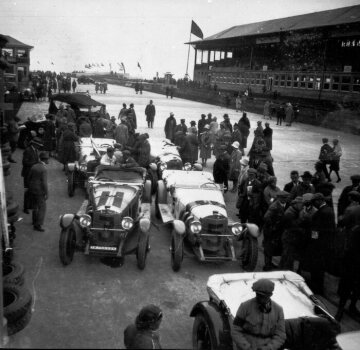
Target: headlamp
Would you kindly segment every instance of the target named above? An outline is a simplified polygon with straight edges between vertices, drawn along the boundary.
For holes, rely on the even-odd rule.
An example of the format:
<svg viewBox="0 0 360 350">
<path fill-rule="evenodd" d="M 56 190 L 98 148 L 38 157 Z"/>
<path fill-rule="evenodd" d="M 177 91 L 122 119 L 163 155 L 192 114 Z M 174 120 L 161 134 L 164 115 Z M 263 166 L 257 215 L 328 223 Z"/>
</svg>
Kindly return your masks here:
<svg viewBox="0 0 360 350">
<path fill-rule="evenodd" d="M 124 217 L 122 220 L 121 224 L 123 228 L 123 229 L 128 230 L 129 230 L 133 227 L 134 223 L 133 219 L 130 217 Z"/>
<path fill-rule="evenodd" d="M 84 214 L 80 216 L 79 221 L 80 226 L 84 228 L 85 227 L 89 227 L 91 224 L 91 219 L 90 215 Z"/>
<path fill-rule="evenodd" d="M 202 229 L 202 225 L 201 225 L 200 221 L 195 220 L 191 222 L 189 226 L 190 231 L 194 234 L 200 233 Z"/>
<path fill-rule="evenodd" d="M 243 225 L 242 227 L 241 223 L 235 223 L 231 228 L 231 230 L 233 234 L 233 235 L 238 236 L 242 233 L 243 229 Z"/>
</svg>

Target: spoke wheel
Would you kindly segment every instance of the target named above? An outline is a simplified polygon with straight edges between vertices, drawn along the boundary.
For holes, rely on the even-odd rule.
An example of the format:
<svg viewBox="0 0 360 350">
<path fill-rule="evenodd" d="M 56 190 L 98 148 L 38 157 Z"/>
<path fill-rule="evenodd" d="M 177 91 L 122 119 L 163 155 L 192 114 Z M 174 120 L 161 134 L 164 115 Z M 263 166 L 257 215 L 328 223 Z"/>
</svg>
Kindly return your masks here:
<svg viewBox="0 0 360 350">
<path fill-rule="evenodd" d="M 209 327 L 208 323 L 202 313 L 196 315 L 193 326 L 193 332 L 192 336 L 193 344 L 193 350 L 213 350 L 217 349 L 215 336 L 212 333 Z"/>
<path fill-rule="evenodd" d="M 76 234 L 71 224 L 70 226 L 64 229 L 63 228 L 60 235 L 59 246 L 59 256 L 61 261 L 65 266 L 70 264 L 72 262 L 75 250 L 76 242 Z"/>
</svg>

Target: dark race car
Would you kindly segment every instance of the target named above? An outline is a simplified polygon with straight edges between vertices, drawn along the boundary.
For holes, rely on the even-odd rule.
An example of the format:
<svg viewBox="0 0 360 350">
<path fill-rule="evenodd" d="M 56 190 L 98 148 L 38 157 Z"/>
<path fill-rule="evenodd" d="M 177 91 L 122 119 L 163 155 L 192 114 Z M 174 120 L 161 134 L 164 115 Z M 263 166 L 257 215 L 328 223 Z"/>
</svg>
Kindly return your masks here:
<svg viewBox="0 0 360 350">
<path fill-rule="evenodd" d="M 291 271 L 273 271 L 275 272 L 221 274 L 210 276 L 206 287 L 210 300 L 199 302 L 193 306 L 190 316 L 194 318 L 192 337 L 193 349 L 200 350 L 214 350 L 218 349 L 229 350 L 236 350 L 237 348 L 232 339 L 231 334 L 234 319 L 241 303 L 255 297 L 252 287 L 253 283 L 262 278 L 270 279 L 275 283 L 275 287 L 272 299 L 283 307 L 285 321 L 286 341 L 282 349 L 311 350 L 319 350 L 338 349 L 336 342 L 336 336 L 340 331 L 340 326 L 319 299 L 315 297 L 301 276 Z"/>
<path fill-rule="evenodd" d="M 215 183 L 211 173 L 200 171 L 170 170 L 164 170 L 162 174 L 163 180 L 158 181 L 155 212 L 157 217 L 164 223 L 172 224 L 171 248 L 170 246 L 172 267 L 174 271 L 178 271 L 182 263 L 184 251 L 184 239 L 200 261 L 217 261 L 221 260 L 240 261 L 243 269 L 251 272 L 256 268 L 258 253 L 258 245 L 257 238 L 260 232 L 256 225 L 248 223 L 233 222 L 228 216 L 221 186 Z"/>
<path fill-rule="evenodd" d="M 59 245 L 60 260 L 65 266 L 71 263 L 76 249 L 89 255 L 114 258 L 122 262 L 126 254 L 136 254 L 138 269 L 144 269 L 149 246 L 149 241 L 151 194 L 151 183 L 145 180 L 147 171 L 143 168 L 125 168 L 100 165 L 96 170 L 95 176 L 89 179 L 88 187 L 89 199 L 84 201 L 77 214 L 65 214 L 60 217 L 60 223 L 61 231 Z"/>
</svg>

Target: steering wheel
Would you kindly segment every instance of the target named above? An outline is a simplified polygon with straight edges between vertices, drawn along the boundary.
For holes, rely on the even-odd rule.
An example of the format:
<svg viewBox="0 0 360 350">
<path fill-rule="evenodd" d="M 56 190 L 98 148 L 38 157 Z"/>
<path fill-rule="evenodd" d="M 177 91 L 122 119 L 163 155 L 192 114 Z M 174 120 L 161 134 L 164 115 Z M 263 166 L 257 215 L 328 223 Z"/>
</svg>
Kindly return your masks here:
<svg viewBox="0 0 360 350">
<path fill-rule="evenodd" d="M 211 182 L 207 182 L 202 184 L 201 183 L 200 188 L 206 188 L 210 187 L 211 188 L 215 188 L 217 187 L 215 183 Z"/>
<path fill-rule="evenodd" d="M 113 182 L 114 180 L 110 178 L 104 177 L 99 177 L 101 178 L 97 178 L 94 180 L 101 181 L 108 181 Z"/>
<path fill-rule="evenodd" d="M 104 148 L 107 147 L 105 148 L 112 147 L 114 146 L 110 144 L 102 144 L 101 143 L 100 148 Z"/>
</svg>

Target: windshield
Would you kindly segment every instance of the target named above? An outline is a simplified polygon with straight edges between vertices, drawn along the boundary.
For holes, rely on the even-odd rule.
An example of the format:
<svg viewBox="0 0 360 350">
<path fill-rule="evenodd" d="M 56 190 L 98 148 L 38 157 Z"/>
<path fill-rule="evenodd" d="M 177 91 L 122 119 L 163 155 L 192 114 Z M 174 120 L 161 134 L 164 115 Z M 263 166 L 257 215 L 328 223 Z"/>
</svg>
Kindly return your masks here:
<svg viewBox="0 0 360 350">
<path fill-rule="evenodd" d="M 125 170 L 118 167 L 109 167 L 111 166 L 103 167 L 99 166 L 96 171 L 95 179 L 100 181 L 103 179 L 104 181 L 109 180 L 109 181 L 129 183 L 139 184 L 143 184 L 143 178 L 144 174 L 140 171 L 136 169 L 132 170 Z M 137 169 L 142 169 L 141 167 Z"/>
</svg>

